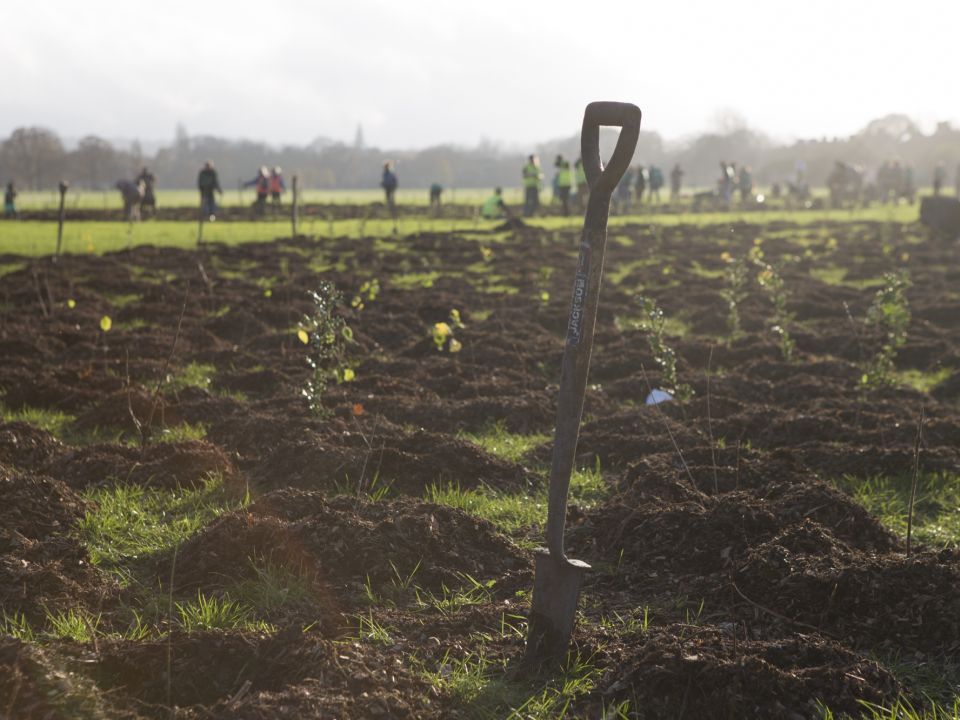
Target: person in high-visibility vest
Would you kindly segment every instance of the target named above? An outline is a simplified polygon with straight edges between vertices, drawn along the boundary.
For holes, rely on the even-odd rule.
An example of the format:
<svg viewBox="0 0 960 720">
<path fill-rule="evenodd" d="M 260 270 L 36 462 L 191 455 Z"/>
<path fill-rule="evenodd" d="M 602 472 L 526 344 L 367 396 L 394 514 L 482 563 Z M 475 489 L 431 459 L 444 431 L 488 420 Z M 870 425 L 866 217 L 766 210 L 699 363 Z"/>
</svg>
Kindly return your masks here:
<svg viewBox="0 0 960 720">
<path fill-rule="evenodd" d="M 524 210 L 524 215 L 529 217 L 534 214 L 539 206 L 539 191 L 541 186 L 542 176 L 538 158 L 534 155 L 530 155 L 527 162 L 524 166 L 522 172 L 525 193 Z"/>
<path fill-rule="evenodd" d="M 281 195 L 286 189 L 282 174 L 282 169 L 277 165 L 270 173 L 268 185 L 272 201 L 274 212 L 276 212 L 281 203 Z"/>
<path fill-rule="evenodd" d="M 557 195 L 561 204 L 563 215 L 565 216 L 569 215 L 570 196 L 572 183 L 572 173 L 569 161 L 564 159 L 562 155 L 557 155 L 555 162 L 556 173 L 555 180 L 557 191 Z"/>
<path fill-rule="evenodd" d="M 502 198 L 502 188 L 496 187 L 493 193 L 484 203 L 481 208 L 481 216 L 486 219 L 496 219 L 506 217 L 510 214 Z"/>
<path fill-rule="evenodd" d="M 575 162 L 574 168 L 576 183 L 576 198 L 581 210 L 585 210 L 589 193 L 589 185 L 586 176 L 583 163 L 582 158 L 578 158 Z"/>
</svg>

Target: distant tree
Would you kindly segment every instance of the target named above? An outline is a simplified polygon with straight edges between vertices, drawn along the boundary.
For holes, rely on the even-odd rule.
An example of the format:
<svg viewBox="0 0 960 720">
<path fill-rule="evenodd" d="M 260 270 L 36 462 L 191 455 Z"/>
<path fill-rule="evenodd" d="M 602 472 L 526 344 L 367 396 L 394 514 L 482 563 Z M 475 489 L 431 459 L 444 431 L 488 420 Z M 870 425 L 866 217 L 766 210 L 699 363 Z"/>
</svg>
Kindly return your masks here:
<svg viewBox="0 0 960 720">
<path fill-rule="evenodd" d="M 10 179 L 18 182 L 22 187 L 35 190 L 55 186 L 62 177 L 65 168 L 66 154 L 58 136 L 50 130 L 38 127 L 16 128 L 9 138 L 0 145 L 0 167 Z"/>
<path fill-rule="evenodd" d="M 70 166 L 72 178 L 76 185 L 93 190 L 102 190 L 110 187 L 125 174 L 125 168 L 113 146 L 107 141 L 99 137 L 90 135 L 81 139 L 75 151 L 70 154 Z"/>
</svg>

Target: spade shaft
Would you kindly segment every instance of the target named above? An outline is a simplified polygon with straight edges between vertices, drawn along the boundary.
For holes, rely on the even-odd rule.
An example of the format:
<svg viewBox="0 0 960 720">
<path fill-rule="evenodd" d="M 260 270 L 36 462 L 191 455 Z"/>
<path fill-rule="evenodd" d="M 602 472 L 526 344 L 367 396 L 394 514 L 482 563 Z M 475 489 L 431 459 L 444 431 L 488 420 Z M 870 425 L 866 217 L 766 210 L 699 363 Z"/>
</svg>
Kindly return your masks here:
<svg viewBox="0 0 960 720">
<path fill-rule="evenodd" d="M 569 484 L 573 469 L 593 341 L 606 239 L 610 200 L 613 192 L 632 160 L 639 133 L 641 114 L 636 105 L 613 102 L 593 102 L 586 107 L 581 136 L 581 154 L 590 191 L 576 270 L 562 364 L 555 437 L 549 483 L 549 497 L 545 547 L 536 552 L 535 578 L 526 657 L 541 660 L 563 658 L 573 629 L 582 576 L 589 566 L 585 563 L 567 558 L 564 551 L 564 531 Z M 622 129 L 606 170 L 601 163 L 599 145 L 599 126 L 617 126 Z"/>
</svg>

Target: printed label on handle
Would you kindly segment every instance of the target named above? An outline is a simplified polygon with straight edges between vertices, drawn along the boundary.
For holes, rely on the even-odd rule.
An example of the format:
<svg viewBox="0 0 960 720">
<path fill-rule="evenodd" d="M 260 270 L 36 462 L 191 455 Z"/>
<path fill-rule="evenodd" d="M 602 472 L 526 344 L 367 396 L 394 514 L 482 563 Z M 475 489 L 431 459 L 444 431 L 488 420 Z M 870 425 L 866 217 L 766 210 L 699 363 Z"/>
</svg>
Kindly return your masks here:
<svg viewBox="0 0 960 720">
<path fill-rule="evenodd" d="M 591 247 L 587 241 L 581 243 L 577 269 L 575 279 L 571 311 L 568 324 L 567 345 L 575 347 L 579 344 L 582 336 L 584 314 L 586 307 L 587 292 L 589 283 L 589 274 L 591 255 Z"/>
</svg>

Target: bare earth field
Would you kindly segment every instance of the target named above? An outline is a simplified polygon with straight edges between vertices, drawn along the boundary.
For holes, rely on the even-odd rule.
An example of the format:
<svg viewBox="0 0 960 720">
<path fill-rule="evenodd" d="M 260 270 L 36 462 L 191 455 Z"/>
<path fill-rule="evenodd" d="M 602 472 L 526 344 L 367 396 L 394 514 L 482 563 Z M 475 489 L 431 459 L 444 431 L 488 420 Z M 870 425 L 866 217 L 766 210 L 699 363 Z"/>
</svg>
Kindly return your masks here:
<svg viewBox="0 0 960 720">
<path fill-rule="evenodd" d="M 902 698 L 921 710 L 958 696 L 960 484 L 960 276 L 956 243 L 927 237 L 918 226 L 864 221 L 804 223 L 612 227 L 568 525 L 568 553 L 590 563 L 571 654 L 565 667 L 536 673 L 521 667 L 535 548 L 541 538 L 560 358 L 579 234 L 521 226 L 387 238 L 291 239 L 189 250 L 143 246 L 102 256 L 0 257 L 0 570 L 0 718 L 801 718 L 869 714 L 862 701 L 889 708 Z M 329 381 L 316 413 L 301 393 L 312 372 L 299 333 L 320 279 L 332 281 L 345 297 L 337 312 L 353 330 L 335 369 L 350 382 Z M 869 311 L 889 272 L 909 271 L 907 334 L 888 373 L 877 379 L 870 363 L 887 339 Z M 650 343 L 638 296 L 655 299 L 666 319 L 663 339 L 675 352 L 685 400 L 647 406 L 648 391 L 667 382 Z M 782 278 L 794 357 L 785 360 L 771 294 L 758 282 L 763 260 Z M 737 333 L 730 326 L 730 276 L 735 265 L 744 268 Z M 915 470 L 919 488 L 910 553 L 905 542 L 909 490 Z M 434 328 L 444 321 L 452 333 L 434 340 Z"/>
</svg>

